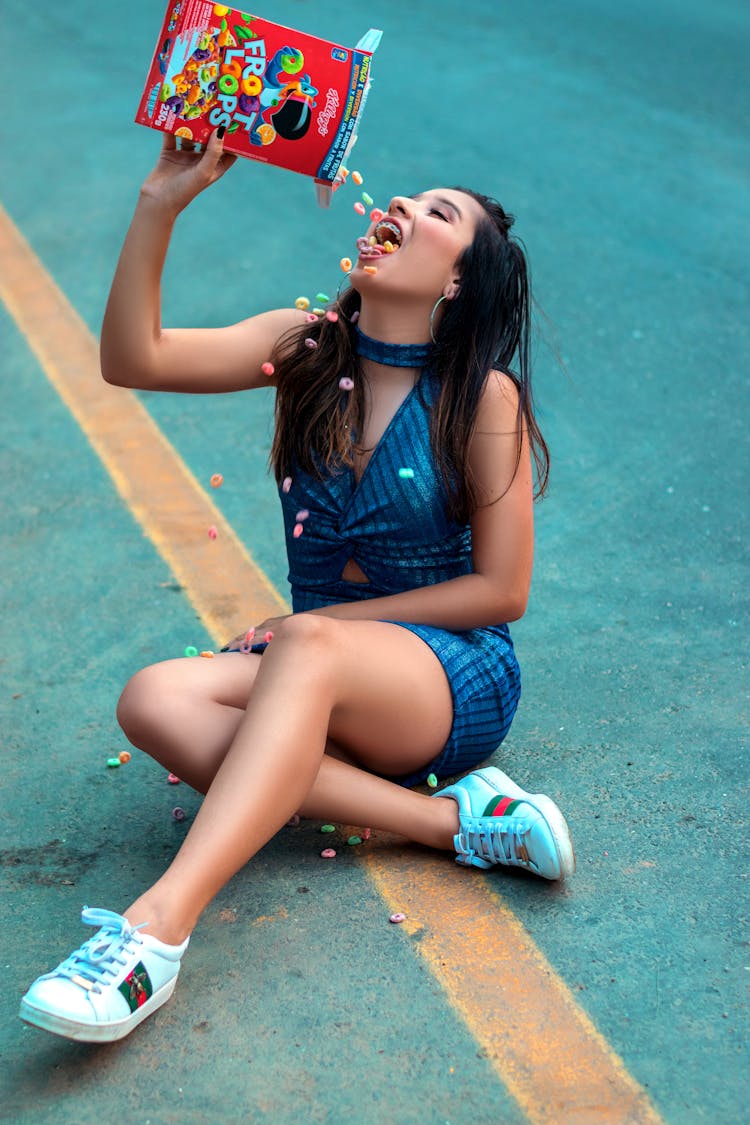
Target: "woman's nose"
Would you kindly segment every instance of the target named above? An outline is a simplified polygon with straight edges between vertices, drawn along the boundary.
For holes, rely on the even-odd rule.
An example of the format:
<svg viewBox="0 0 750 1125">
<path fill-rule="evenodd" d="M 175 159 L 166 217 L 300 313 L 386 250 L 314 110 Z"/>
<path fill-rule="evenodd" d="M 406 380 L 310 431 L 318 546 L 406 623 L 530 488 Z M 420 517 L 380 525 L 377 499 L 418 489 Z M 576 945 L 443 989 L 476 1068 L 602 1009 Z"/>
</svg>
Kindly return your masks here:
<svg viewBox="0 0 750 1125">
<path fill-rule="evenodd" d="M 395 214 L 399 213 L 410 219 L 412 215 L 410 203 L 412 202 L 405 197 L 397 196 L 391 199 L 388 209 L 389 213 Z"/>
</svg>

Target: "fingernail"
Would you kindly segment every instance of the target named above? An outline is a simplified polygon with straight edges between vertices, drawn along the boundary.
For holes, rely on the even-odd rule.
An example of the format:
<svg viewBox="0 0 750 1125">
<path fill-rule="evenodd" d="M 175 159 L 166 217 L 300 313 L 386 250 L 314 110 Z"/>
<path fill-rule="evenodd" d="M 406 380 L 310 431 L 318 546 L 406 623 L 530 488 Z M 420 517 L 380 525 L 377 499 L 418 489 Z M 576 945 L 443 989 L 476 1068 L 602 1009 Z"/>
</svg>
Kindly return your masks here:
<svg viewBox="0 0 750 1125">
<path fill-rule="evenodd" d="M 222 140 L 226 132 L 226 128 L 224 125 L 220 125 L 217 131 L 217 135 L 218 139 Z"/>
</svg>

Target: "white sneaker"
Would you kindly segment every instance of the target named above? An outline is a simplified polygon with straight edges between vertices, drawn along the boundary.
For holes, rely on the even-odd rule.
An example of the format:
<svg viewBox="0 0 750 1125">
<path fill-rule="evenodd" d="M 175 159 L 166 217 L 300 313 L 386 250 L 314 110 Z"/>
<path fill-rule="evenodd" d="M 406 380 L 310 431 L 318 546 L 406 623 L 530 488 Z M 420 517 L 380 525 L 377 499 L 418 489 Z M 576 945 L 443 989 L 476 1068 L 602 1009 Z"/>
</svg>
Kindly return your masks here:
<svg viewBox="0 0 750 1125">
<path fill-rule="evenodd" d="M 38 978 L 31 986 L 21 1001 L 20 1016 L 25 1022 L 70 1039 L 87 1042 L 109 1042 L 121 1039 L 170 998 L 175 986 L 181 959 L 190 939 L 178 946 L 168 945 L 130 925 L 123 916 L 107 910 L 84 907 L 81 918 L 84 923 L 102 928 L 54 970 Z"/>
<path fill-rule="evenodd" d="M 496 767 L 488 767 L 472 773 L 433 796 L 438 797 L 452 797 L 459 805 L 459 832 L 454 838 L 458 863 L 488 868 L 496 864 L 521 867 L 550 880 L 561 879 L 575 872 L 575 857 L 568 827 L 561 811 L 550 798 L 542 794 L 528 794 Z"/>
</svg>

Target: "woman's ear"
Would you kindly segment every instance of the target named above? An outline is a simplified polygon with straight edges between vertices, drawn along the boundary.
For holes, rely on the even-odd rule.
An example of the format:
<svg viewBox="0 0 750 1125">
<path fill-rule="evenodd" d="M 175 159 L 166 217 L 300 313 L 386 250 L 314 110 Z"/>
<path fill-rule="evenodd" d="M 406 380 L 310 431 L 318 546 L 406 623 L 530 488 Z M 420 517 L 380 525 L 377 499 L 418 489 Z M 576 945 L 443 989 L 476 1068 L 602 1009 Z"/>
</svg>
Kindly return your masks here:
<svg viewBox="0 0 750 1125">
<path fill-rule="evenodd" d="M 449 300 L 453 300 L 457 296 L 460 286 L 460 282 L 458 279 L 454 279 L 446 285 L 443 291 L 444 297 Z"/>
</svg>

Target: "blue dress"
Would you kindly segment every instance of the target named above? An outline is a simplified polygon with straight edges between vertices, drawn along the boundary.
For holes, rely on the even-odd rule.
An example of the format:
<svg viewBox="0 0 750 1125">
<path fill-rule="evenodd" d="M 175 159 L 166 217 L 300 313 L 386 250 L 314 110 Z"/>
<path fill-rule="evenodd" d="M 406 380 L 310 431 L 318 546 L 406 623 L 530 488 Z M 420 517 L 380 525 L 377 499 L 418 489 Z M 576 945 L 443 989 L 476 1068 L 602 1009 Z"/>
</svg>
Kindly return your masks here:
<svg viewBox="0 0 750 1125">
<path fill-rule="evenodd" d="M 383 597 L 472 573 L 470 526 L 454 523 L 447 515 L 445 489 L 433 461 L 429 436 L 429 411 L 440 390 L 438 379 L 426 367 L 383 433 L 358 483 L 352 470 L 345 468 L 322 479 L 296 470 L 289 493 L 279 492 L 283 511 L 293 609 L 295 613 L 337 603 Z M 437 758 L 417 772 L 393 779 L 408 787 L 424 781 L 431 772 L 441 779 L 473 768 L 492 754 L 508 732 L 520 698 L 520 673 L 507 624 L 456 632 L 428 625 L 393 622 L 419 636 L 441 661 L 451 688 L 454 713 L 449 739 Z M 340 577 L 349 558 L 357 562 L 370 582 L 351 582 Z M 293 531 L 299 509 L 309 510 L 302 536 L 294 538 Z"/>
</svg>

